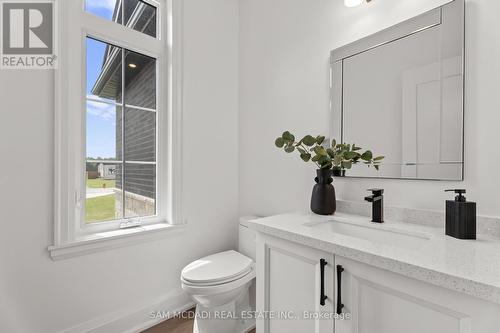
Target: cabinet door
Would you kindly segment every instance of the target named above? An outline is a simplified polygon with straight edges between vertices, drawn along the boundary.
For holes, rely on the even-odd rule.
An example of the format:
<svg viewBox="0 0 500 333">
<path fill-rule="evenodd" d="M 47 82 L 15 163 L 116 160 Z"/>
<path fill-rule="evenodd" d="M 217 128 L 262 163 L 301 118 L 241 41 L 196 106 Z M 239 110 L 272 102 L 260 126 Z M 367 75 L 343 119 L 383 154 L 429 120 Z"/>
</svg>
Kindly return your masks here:
<svg viewBox="0 0 500 333">
<path fill-rule="evenodd" d="M 332 317 L 334 296 L 333 255 L 282 240 L 262 235 L 258 235 L 257 243 L 257 314 L 264 316 L 257 319 L 257 332 L 262 333 L 334 333 L 334 321 Z M 321 297 L 321 282 L 322 278 L 321 259 L 326 261 L 323 275 L 325 300 L 324 305 L 320 305 Z M 326 314 L 326 319 L 320 318 L 321 313 Z"/>
<path fill-rule="evenodd" d="M 429 284 L 364 264 L 336 256 L 336 265 L 340 265 L 344 270 L 341 275 L 341 279 L 336 281 L 336 288 L 341 283 L 341 301 L 344 305 L 343 312 L 351 315 L 351 320 L 336 320 L 335 325 L 336 333 L 478 333 L 498 333 L 500 329 L 500 309 L 498 305 L 446 289 Z"/>
</svg>

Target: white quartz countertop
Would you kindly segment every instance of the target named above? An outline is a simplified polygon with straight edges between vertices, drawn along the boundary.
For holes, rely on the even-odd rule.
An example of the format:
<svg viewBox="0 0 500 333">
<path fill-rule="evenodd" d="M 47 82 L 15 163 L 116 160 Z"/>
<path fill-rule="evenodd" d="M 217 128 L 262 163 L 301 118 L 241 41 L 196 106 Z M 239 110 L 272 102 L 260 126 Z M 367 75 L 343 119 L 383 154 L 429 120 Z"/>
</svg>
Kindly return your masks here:
<svg viewBox="0 0 500 333">
<path fill-rule="evenodd" d="M 370 223 L 370 218 L 342 213 L 337 213 L 333 216 L 322 216 L 309 213 L 291 213 L 257 219 L 249 222 L 249 227 L 257 231 L 348 258 L 426 282 L 500 304 L 500 239 L 479 235 L 477 240 L 460 240 L 444 235 L 444 229 L 393 221 L 387 221 L 381 224 Z M 416 246 L 372 240 L 368 236 L 363 238 L 334 231 L 333 223 L 346 223 L 388 231 L 388 235 L 395 233 L 404 237 L 409 235 L 418 241 Z"/>
</svg>

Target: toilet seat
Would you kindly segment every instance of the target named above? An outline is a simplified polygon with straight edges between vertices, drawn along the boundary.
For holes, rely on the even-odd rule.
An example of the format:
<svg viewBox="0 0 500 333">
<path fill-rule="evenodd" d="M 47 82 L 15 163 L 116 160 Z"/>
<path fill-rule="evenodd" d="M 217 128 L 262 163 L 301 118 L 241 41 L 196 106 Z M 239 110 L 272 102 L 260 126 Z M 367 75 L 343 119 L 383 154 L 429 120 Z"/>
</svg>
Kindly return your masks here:
<svg viewBox="0 0 500 333">
<path fill-rule="evenodd" d="M 182 289 L 188 293 L 192 295 L 203 295 L 207 296 L 211 295 L 220 294 L 232 291 L 237 289 L 251 281 L 255 278 L 256 274 L 254 265 L 252 265 L 251 270 L 247 274 L 229 282 L 218 284 L 209 285 L 191 284 L 187 283 L 182 279 Z"/>
<path fill-rule="evenodd" d="M 181 278 L 181 282 L 186 285 L 198 287 L 207 287 L 223 285 L 240 279 L 251 273 L 253 269 L 251 266 L 248 270 L 239 275 L 226 279 L 214 282 L 204 282 L 206 283 L 200 282 L 194 282 L 186 281 L 185 279 Z"/>
<path fill-rule="evenodd" d="M 231 250 L 230 251 L 220 252 L 197 260 L 188 265 L 182 270 L 181 277 L 182 283 L 193 286 L 215 286 L 228 283 L 242 278 L 248 274 L 253 270 L 253 260 L 235 251 Z"/>
</svg>

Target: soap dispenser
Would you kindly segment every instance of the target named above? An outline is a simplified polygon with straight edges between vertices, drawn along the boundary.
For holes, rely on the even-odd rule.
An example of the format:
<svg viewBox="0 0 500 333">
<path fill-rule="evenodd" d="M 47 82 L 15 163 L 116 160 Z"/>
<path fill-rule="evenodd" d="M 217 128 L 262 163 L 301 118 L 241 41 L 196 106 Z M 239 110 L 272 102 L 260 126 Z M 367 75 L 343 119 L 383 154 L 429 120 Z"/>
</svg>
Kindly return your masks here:
<svg viewBox="0 0 500 333">
<path fill-rule="evenodd" d="M 446 200 L 446 235 L 460 239 L 476 239 L 476 202 L 468 202 L 463 194 L 467 193 L 465 189 L 451 189 L 444 192 L 455 192 L 457 195 L 454 200 Z"/>
</svg>

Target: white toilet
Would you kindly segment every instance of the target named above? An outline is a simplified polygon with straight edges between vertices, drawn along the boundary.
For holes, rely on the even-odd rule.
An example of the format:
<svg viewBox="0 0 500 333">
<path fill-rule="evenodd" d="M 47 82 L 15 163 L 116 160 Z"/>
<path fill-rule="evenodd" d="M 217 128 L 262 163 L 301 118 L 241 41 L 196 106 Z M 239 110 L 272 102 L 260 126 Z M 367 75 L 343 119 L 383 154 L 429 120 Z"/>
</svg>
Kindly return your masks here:
<svg viewBox="0 0 500 333">
<path fill-rule="evenodd" d="M 239 252 L 231 250 L 214 254 L 197 260 L 189 264 L 182 270 L 181 277 L 182 289 L 193 298 L 197 305 L 193 333 L 245 333 L 255 327 L 255 321 L 252 317 L 255 305 L 255 233 L 247 227 L 247 221 L 257 217 L 244 217 L 240 219 L 239 232 Z"/>
</svg>

